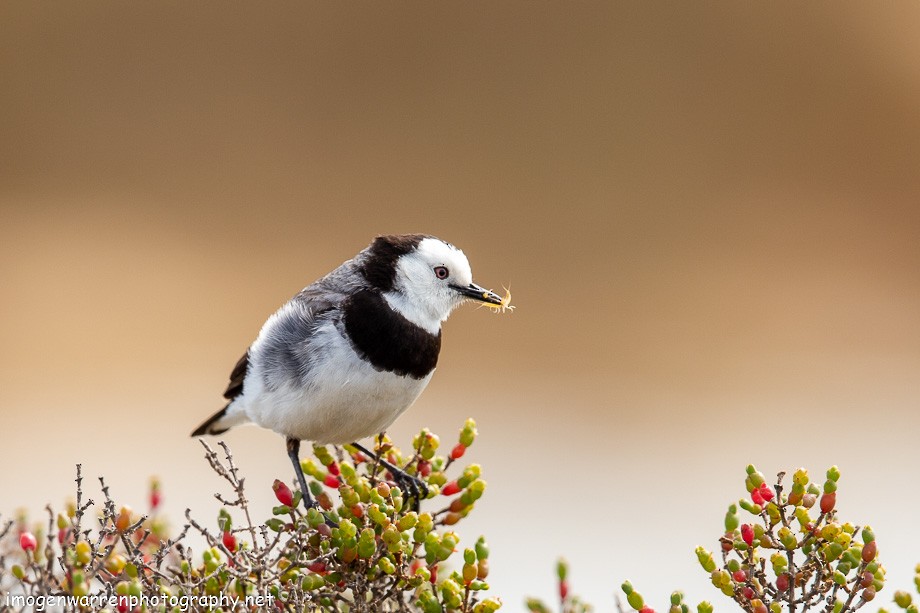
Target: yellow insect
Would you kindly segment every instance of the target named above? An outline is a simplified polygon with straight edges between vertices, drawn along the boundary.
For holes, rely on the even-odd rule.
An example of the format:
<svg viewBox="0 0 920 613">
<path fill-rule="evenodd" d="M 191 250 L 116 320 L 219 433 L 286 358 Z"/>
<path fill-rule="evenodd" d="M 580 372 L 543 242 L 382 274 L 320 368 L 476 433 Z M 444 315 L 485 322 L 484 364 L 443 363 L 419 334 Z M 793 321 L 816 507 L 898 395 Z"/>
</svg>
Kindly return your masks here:
<svg viewBox="0 0 920 613">
<path fill-rule="evenodd" d="M 505 311 L 509 311 L 513 312 L 516 307 L 510 304 L 511 300 L 511 296 L 510 287 L 503 287 L 505 293 L 500 304 L 495 304 L 483 302 L 478 306 L 490 308 L 495 312 L 499 312 L 504 313 Z"/>
</svg>

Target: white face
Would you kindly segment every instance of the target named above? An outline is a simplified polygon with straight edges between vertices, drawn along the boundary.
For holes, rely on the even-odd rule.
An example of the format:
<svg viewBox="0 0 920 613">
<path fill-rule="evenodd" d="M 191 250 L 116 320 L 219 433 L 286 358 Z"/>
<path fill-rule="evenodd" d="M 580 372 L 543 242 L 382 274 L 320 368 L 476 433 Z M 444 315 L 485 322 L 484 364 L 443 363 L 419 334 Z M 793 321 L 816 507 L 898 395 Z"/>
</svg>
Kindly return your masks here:
<svg viewBox="0 0 920 613">
<path fill-rule="evenodd" d="M 418 249 L 398 259 L 394 290 L 384 295 L 390 305 L 414 323 L 433 333 L 439 331 L 441 322 L 447 319 L 453 309 L 464 301 L 464 297 L 449 285 L 465 287 L 472 283 L 472 273 L 468 260 L 461 250 L 435 238 L 425 238 L 419 244 Z"/>
</svg>

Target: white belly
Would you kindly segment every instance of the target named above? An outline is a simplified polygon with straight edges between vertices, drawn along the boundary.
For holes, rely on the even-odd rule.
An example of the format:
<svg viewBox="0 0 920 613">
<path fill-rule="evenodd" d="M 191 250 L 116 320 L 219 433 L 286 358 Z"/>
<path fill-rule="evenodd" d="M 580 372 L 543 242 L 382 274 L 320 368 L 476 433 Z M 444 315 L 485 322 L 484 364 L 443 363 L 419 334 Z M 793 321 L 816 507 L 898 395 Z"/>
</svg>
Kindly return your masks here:
<svg viewBox="0 0 920 613">
<path fill-rule="evenodd" d="M 265 387 L 261 372 L 255 369 L 247 375 L 243 393 L 234 404 L 239 404 L 251 421 L 285 436 L 325 444 L 345 444 L 383 432 L 414 402 L 427 385 L 433 373 L 422 379 L 398 376 L 388 372 L 375 370 L 369 363 L 358 358 L 340 336 L 341 341 L 328 343 L 321 363 L 312 365 L 308 385 L 285 385 L 275 389 Z M 327 333 L 334 333 L 330 326 Z"/>
</svg>

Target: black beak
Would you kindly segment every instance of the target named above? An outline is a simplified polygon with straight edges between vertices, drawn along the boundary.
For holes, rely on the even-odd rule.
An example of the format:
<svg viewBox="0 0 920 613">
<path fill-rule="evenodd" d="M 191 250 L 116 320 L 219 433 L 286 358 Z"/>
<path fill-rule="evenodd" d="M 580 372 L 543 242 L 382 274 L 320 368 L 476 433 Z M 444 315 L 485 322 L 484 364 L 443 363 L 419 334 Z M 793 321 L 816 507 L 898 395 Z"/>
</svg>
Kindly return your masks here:
<svg viewBox="0 0 920 613">
<path fill-rule="evenodd" d="M 465 287 L 451 284 L 450 287 L 465 297 L 471 299 L 487 304 L 498 305 L 502 305 L 503 301 L 502 297 L 474 283 Z"/>
</svg>

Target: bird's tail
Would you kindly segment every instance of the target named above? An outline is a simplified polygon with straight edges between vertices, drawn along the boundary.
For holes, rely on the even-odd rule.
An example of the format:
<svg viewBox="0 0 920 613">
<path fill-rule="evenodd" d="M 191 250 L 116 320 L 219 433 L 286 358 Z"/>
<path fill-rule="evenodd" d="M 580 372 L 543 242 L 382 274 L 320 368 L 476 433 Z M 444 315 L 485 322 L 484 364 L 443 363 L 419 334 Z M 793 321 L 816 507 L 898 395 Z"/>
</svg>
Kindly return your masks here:
<svg viewBox="0 0 920 613">
<path fill-rule="evenodd" d="M 217 435 L 225 432 L 232 427 L 244 423 L 248 420 L 244 412 L 238 409 L 235 411 L 229 409 L 234 403 L 230 402 L 222 409 L 210 417 L 191 433 L 192 437 L 208 434 L 213 435 Z"/>
</svg>

